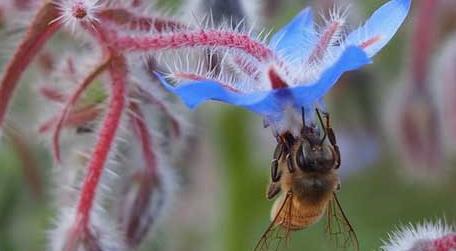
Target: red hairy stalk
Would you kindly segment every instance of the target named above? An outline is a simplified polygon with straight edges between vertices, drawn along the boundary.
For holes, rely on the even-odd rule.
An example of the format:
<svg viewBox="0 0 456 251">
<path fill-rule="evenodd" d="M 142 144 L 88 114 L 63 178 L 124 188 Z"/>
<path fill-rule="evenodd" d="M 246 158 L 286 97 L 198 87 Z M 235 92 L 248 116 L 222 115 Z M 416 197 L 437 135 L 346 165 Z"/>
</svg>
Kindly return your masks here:
<svg viewBox="0 0 456 251">
<path fill-rule="evenodd" d="M 140 94 L 143 95 L 147 102 L 153 105 L 158 107 L 170 121 L 171 122 L 172 130 L 175 136 L 179 137 L 181 133 L 181 130 L 179 122 L 173 115 L 167 106 L 162 102 L 150 94 L 144 91 L 144 92 Z"/>
<path fill-rule="evenodd" d="M 77 111 L 71 112 L 69 113 L 64 121 L 64 127 L 77 127 L 93 121 L 101 115 L 102 109 L 99 107 L 92 105 L 81 109 Z M 45 133 L 52 129 L 60 118 L 59 116 L 55 116 L 50 119 L 44 122 L 39 128 L 38 133 Z"/>
<path fill-rule="evenodd" d="M 434 247 L 433 251 L 449 251 L 456 250 L 456 233 L 452 233 L 450 234 L 445 236 L 441 238 L 434 240 L 432 246 Z"/>
<path fill-rule="evenodd" d="M 112 91 L 110 103 L 99 133 L 97 142 L 91 154 L 87 169 L 88 171 L 83 182 L 77 208 L 77 220 L 76 224 L 81 224 L 81 228 L 87 228 L 90 218 L 90 212 L 92 208 L 96 192 L 100 179 L 103 170 L 109 154 L 113 145 L 116 134 L 119 127 L 122 114 L 125 108 L 126 96 L 126 77 L 127 71 L 124 58 L 116 55 L 112 59 L 109 66 L 109 70 L 112 80 Z"/>
<path fill-rule="evenodd" d="M 0 84 L 0 126 L 2 125 L 8 106 L 18 82 L 23 72 L 36 55 L 37 53 L 45 43 L 61 26 L 60 22 L 51 22 L 59 16 L 58 10 L 55 8 L 55 4 L 51 1 L 46 1 L 46 2 L 37 13 L 28 29 L 25 37 L 20 44 L 12 58 L 8 64 Z"/>
<path fill-rule="evenodd" d="M 254 40 L 247 35 L 231 31 L 211 30 L 200 30 L 196 31 L 187 31 L 176 33 L 150 35 L 148 36 L 129 36 L 114 38 L 114 46 L 120 50 L 141 51 L 145 51 L 169 49 L 175 49 L 189 47 L 220 47 L 232 49 L 238 49 L 263 62 L 268 61 L 275 58 L 273 51 L 259 41 Z"/>
<path fill-rule="evenodd" d="M 419 2 L 418 12 L 413 34 L 411 39 L 412 43 L 412 58 L 411 62 L 412 82 L 420 91 L 427 91 L 426 83 L 429 63 L 431 62 L 430 57 L 432 52 L 432 48 L 435 38 L 435 26 L 438 15 L 438 10 L 439 0 L 424 0 Z"/>
<path fill-rule="evenodd" d="M 327 49 L 330 45 L 333 40 L 335 35 L 339 30 L 340 29 L 342 24 L 338 21 L 332 21 L 331 23 L 327 25 L 322 34 L 316 46 L 313 50 L 310 57 L 309 58 L 309 62 L 314 62 L 323 58 Z"/>
<path fill-rule="evenodd" d="M 162 18 L 144 16 L 138 15 L 125 9 L 118 8 L 116 9 L 106 9 L 102 11 L 98 14 L 101 20 L 111 22 L 125 27 L 131 30 L 150 31 L 152 30 L 160 32 L 165 31 L 172 31 L 178 29 L 188 29 L 187 25 L 177 22 L 178 21 Z"/>
<path fill-rule="evenodd" d="M 131 118 L 135 127 L 137 135 L 141 143 L 144 160 L 146 164 L 146 169 L 152 176 L 156 176 L 156 166 L 157 162 L 152 147 L 151 135 L 146 124 L 144 120 L 144 116 L 139 106 L 135 103 L 131 102 L 130 104 L 130 108 L 134 114 Z"/>
<path fill-rule="evenodd" d="M 438 128 L 440 123 L 437 117 L 438 112 L 431 95 L 428 78 L 431 52 L 435 38 L 433 33 L 437 16 L 439 0 L 424 0 L 419 2 L 417 16 L 413 34 L 411 39 L 412 43 L 410 76 L 407 88 L 410 93 L 404 101 L 401 107 L 402 111 L 398 114 L 400 121 L 400 135 L 409 159 L 414 162 L 413 166 L 418 166 L 425 167 L 431 170 L 439 167 L 442 160 L 442 140 L 438 130 L 434 128 Z"/>
<path fill-rule="evenodd" d="M 59 164 L 61 162 L 59 142 L 60 140 L 60 133 L 67 115 L 74 105 L 79 99 L 84 91 L 88 88 L 95 78 L 101 74 L 106 68 L 111 61 L 111 57 L 108 56 L 105 60 L 93 69 L 86 77 L 77 87 L 75 91 L 72 93 L 60 114 L 53 134 L 52 141 L 53 151 L 55 159 Z"/>
<path fill-rule="evenodd" d="M 141 241 L 147 233 L 154 219 L 149 216 L 150 212 L 149 206 L 154 187 L 157 187 L 159 182 L 157 172 L 157 160 L 154 152 L 150 133 L 144 120 L 144 116 L 139 106 L 135 103 L 130 103 L 130 108 L 133 114 L 131 120 L 134 126 L 137 137 L 141 143 L 143 156 L 145 164 L 145 168 L 139 173 L 138 178 L 139 185 L 136 197 L 135 197 L 128 214 L 127 216 L 125 230 L 128 244 L 132 247 L 136 247 Z"/>
</svg>

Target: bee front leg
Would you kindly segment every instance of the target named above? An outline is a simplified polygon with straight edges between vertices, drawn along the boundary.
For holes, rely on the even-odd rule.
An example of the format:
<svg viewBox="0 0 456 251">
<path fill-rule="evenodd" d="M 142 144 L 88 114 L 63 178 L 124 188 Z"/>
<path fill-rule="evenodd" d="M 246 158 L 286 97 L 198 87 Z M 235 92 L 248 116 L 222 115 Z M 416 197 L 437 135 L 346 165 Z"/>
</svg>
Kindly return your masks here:
<svg viewBox="0 0 456 251">
<path fill-rule="evenodd" d="M 286 158 L 287 162 L 287 166 L 290 173 L 294 173 L 296 169 L 293 161 L 292 156 L 291 154 L 287 154 Z"/>
<path fill-rule="evenodd" d="M 274 182 L 268 186 L 268 188 L 266 194 L 267 199 L 270 200 L 274 198 L 281 190 L 281 188 L 280 183 Z"/>
<path fill-rule="evenodd" d="M 336 162 L 336 167 L 334 168 L 338 169 L 340 167 L 341 161 L 341 156 L 339 148 L 337 144 L 336 137 L 333 129 L 330 124 L 330 122 L 329 113 L 324 113 L 324 116 L 326 120 L 326 129 L 328 138 L 335 151 L 337 159 Z"/>
<path fill-rule="evenodd" d="M 281 173 L 279 169 L 279 159 L 281 158 L 283 151 L 283 145 L 282 143 L 278 143 L 274 152 L 273 158 L 271 162 L 271 178 L 273 182 L 278 182 L 281 176 Z"/>
</svg>

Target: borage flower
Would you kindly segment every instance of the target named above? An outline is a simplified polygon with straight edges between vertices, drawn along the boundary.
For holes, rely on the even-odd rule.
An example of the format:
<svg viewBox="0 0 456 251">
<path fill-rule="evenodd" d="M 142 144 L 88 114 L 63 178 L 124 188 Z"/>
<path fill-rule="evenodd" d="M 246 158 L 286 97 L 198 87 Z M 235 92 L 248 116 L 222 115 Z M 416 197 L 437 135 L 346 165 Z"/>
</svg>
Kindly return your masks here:
<svg viewBox="0 0 456 251">
<path fill-rule="evenodd" d="M 302 126 L 301 113 L 303 108 L 307 118 L 312 119 L 315 108 L 324 109 L 323 98 L 344 72 L 355 70 L 370 62 L 371 58 L 383 48 L 391 39 L 403 22 L 408 13 L 411 4 L 411 0 L 392 0 L 385 4 L 375 12 L 363 26 L 344 36 L 345 11 L 333 11 L 323 25 L 317 28 L 314 24 L 312 11 L 309 7 L 302 11 L 289 23 L 273 35 L 267 45 L 244 34 L 228 37 L 224 43 L 219 43 L 220 34 L 215 38 L 210 37 L 213 31 L 204 32 L 204 39 L 214 42 L 210 43 L 215 48 L 229 48 L 222 61 L 230 61 L 239 74 L 228 76 L 232 71 L 225 71 L 217 77 L 210 73 L 205 75 L 200 72 L 184 72 L 178 69 L 167 76 L 156 74 L 168 90 L 179 96 L 188 107 L 193 108 L 208 100 L 219 101 L 244 108 L 263 116 L 266 123 L 272 126 L 274 133 L 281 134 L 288 131 L 295 135 L 299 134 Z M 167 83 L 169 79 L 177 80 L 177 87 Z M 227 43 L 233 43 L 230 47 Z"/>
</svg>

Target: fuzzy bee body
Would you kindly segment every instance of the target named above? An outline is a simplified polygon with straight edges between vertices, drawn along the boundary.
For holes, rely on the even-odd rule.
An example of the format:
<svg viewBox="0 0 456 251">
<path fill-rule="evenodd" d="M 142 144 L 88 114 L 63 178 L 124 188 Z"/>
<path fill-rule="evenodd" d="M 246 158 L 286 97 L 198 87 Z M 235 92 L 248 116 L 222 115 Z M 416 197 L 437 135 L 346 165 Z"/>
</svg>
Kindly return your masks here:
<svg viewBox="0 0 456 251">
<path fill-rule="evenodd" d="M 292 146 L 287 156 L 283 154 L 278 160 L 278 169 L 281 174 L 280 181 L 280 189 L 282 193 L 276 200 L 271 211 L 271 220 L 277 217 L 276 224 L 284 227 L 290 230 L 298 230 L 303 229 L 317 222 L 323 215 L 328 204 L 337 188 L 339 181 L 337 174 L 334 168 L 322 168 L 319 170 L 307 172 L 300 167 L 297 159 L 300 153 L 302 155 L 304 140 L 297 140 Z M 292 173 L 288 167 L 289 163 L 290 164 L 296 167 Z"/>
<path fill-rule="evenodd" d="M 268 199 L 275 199 L 271 212 L 271 223 L 260 240 L 255 250 L 268 250 L 269 246 L 278 246 L 283 239 L 287 239 L 290 232 L 305 229 L 316 223 L 326 215 L 327 221 L 327 233 L 332 237 L 343 239 L 342 247 L 352 246 L 358 251 L 358 244 L 356 236 L 352 227 L 344 213 L 337 198 L 336 193 L 340 188 L 340 180 L 337 173 L 340 163 L 340 155 L 333 131 L 329 123 L 329 115 L 325 114 L 327 121 L 325 126 L 317 110 L 322 127 L 324 136 L 320 137 L 320 131 L 314 127 L 304 127 L 300 137 L 295 137 L 288 133 L 277 137 L 278 142 L 271 165 L 271 175 L 272 181 L 269 186 L 266 195 Z M 275 245 L 269 244 L 274 241 L 279 243 Z"/>
</svg>

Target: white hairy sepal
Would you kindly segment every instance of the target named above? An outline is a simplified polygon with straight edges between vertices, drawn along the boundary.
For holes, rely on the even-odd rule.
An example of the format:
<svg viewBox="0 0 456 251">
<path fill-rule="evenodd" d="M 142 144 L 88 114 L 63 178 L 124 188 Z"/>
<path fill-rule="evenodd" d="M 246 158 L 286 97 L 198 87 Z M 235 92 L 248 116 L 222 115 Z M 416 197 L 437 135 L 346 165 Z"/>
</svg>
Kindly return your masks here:
<svg viewBox="0 0 456 251">
<path fill-rule="evenodd" d="M 99 22 L 97 15 L 97 13 L 101 10 L 102 6 L 101 1 L 97 0 L 55 0 L 55 4 L 60 12 L 60 16 L 56 19 L 55 18 L 54 22 L 61 21 L 65 26 L 70 28 L 73 33 L 81 23 L 91 24 Z"/>
<path fill-rule="evenodd" d="M 446 236 L 447 235 L 455 232 L 454 226 L 447 225 L 445 221 L 440 220 L 435 222 L 428 221 L 415 226 L 411 224 L 399 227 L 395 231 L 388 235 L 388 240 L 383 241 L 383 245 L 381 248 L 382 251 L 428 251 L 433 249 L 429 249 L 432 245 L 432 241 Z"/>
</svg>

